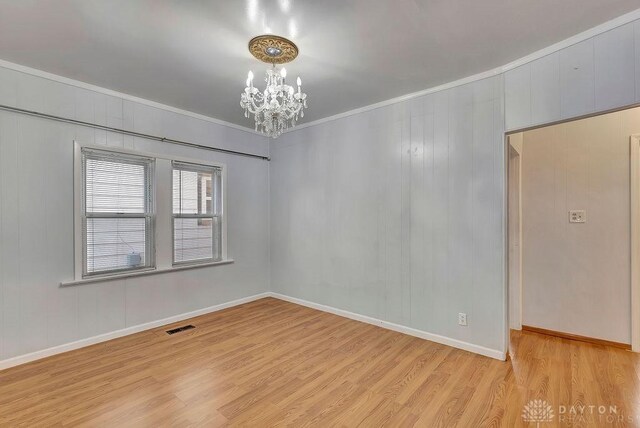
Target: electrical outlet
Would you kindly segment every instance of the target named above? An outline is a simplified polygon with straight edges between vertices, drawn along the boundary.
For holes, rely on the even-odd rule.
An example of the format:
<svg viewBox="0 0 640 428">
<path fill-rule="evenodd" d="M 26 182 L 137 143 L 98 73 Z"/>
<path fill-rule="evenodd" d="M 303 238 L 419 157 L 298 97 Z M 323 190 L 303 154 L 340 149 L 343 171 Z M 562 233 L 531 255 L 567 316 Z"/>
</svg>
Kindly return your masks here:
<svg viewBox="0 0 640 428">
<path fill-rule="evenodd" d="M 458 324 L 462 326 L 467 326 L 467 314 L 465 313 L 459 313 L 458 316 Z"/>
</svg>

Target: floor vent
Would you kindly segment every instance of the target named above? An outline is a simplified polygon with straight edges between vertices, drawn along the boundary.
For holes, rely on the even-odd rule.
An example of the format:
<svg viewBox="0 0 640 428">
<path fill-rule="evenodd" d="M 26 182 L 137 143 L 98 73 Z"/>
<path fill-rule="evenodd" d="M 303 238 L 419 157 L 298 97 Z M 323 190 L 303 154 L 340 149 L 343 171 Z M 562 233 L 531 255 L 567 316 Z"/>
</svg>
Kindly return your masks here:
<svg viewBox="0 0 640 428">
<path fill-rule="evenodd" d="M 167 334 L 171 335 L 187 330 L 193 329 L 196 327 L 192 325 L 186 325 L 184 326 L 183 326 L 169 330 L 166 331 Z"/>
</svg>

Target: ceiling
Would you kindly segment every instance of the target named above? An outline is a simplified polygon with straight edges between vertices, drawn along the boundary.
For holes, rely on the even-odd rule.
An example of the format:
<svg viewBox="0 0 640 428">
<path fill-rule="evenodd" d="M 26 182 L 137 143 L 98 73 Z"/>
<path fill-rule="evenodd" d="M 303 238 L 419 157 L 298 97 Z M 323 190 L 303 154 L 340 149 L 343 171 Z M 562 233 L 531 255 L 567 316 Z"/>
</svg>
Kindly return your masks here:
<svg viewBox="0 0 640 428">
<path fill-rule="evenodd" d="M 291 82 L 299 74 L 310 99 L 305 121 L 318 119 L 448 82 L 502 65 L 639 7 L 638 0 L 215 0 L 0 0 L 0 58 L 6 60 L 249 127 L 253 126 L 252 120 L 244 118 L 239 99 L 249 68 L 260 78 L 266 66 L 254 59 L 247 50 L 248 40 L 257 34 L 272 33 L 291 38 L 300 47 L 300 56 L 287 67 Z"/>
</svg>

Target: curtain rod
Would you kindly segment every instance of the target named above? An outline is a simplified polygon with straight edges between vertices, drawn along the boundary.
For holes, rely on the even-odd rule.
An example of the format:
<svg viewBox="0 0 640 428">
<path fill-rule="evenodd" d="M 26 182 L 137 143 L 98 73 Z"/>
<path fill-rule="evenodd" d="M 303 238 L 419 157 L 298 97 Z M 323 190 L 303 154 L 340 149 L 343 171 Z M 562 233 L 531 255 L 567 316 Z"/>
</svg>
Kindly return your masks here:
<svg viewBox="0 0 640 428">
<path fill-rule="evenodd" d="M 0 104 L 0 110 L 8 111 L 36 117 L 72 124 L 79 125 L 102 130 L 120 133 L 131 136 L 143 138 L 178 145 L 228 154 L 255 158 L 263 160 L 270 161 L 270 157 L 256 154 L 231 150 L 206 146 L 199 144 L 163 137 L 132 131 L 122 129 L 63 117 L 35 111 Z"/>
</svg>

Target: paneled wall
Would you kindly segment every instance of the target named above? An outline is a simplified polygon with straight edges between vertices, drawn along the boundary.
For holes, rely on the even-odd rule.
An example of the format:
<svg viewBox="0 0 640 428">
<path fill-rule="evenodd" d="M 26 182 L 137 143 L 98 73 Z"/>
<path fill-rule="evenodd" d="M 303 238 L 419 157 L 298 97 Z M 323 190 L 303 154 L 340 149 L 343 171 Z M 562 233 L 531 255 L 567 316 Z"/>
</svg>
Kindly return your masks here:
<svg viewBox="0 0 640 428">
<path fill-rule="evenodd" d="M 640 21 L 635 21 L 611 30 L 516 68 L 505 73 L 506 129 L 511 130 L 524 128 L 622 107 L 640 102 Z"/>
<path fill-rule="evenodd" d="M 272 143 L 272 163 L 211 153 L 0 111 L 0 360 L 265 291 L 270 290 L 450 338 L 499 353 L 505 351 L 504 132 L 628 105 L 640 101 L 640 23 L 632 22 L 499 75 L 291 132 Z M 235 264 L 105 283 L 62 288 L 57 283 L 73 277 L 72 144 L 73 139 L 224 162 L 229 166 L 229 253 Z M 268 146 L 262 137 L 167 110 L 0 68 L 0 103 L 216 146 L 267 154 Z M 458 312 L 466 312 L 469 326 L 458 326 Z"/>
<path fill-rule="evenodd" d="M 272 143 L 271 196 L 271 290 L 496 350 L 505 351 L 505 321 L 504 168 L 504 130 L 520 129 L 640 103 L 640 20 L 613 29 L 493 77 L 295 131 Z M 461 327 L 457 325 L 457 312 L 467 312 L 469 326 Z"/>
<path fill-rule="evenodd" d="M 0 360 L 184 313 L 263 292 L 268 291 L 268 161 L 221 154 L 148 140 L 6 112 L 0 112 Z M 235 264 L 61 288 L 60 281 L 73 279 L 73 140 L 227 163 L 228 169 L 228 252 Z M 100 124 L 218 147 L 264 154 L 268 153 L 268 144 L 263 137 L 207 121 L 0 67 L 0 103 Z"/>
<path fill-rule="evenodd" d="M 271 145 L 271 259 L 272 291 L 391 322 L 498 351 L 504 349 L 503 226 L 503 140 L 502 77 L 498 76 L 422 97 L 289 133 Z M 469 326 L 458 325 L 458 312 L 467 313 Z"/>
</svg>

